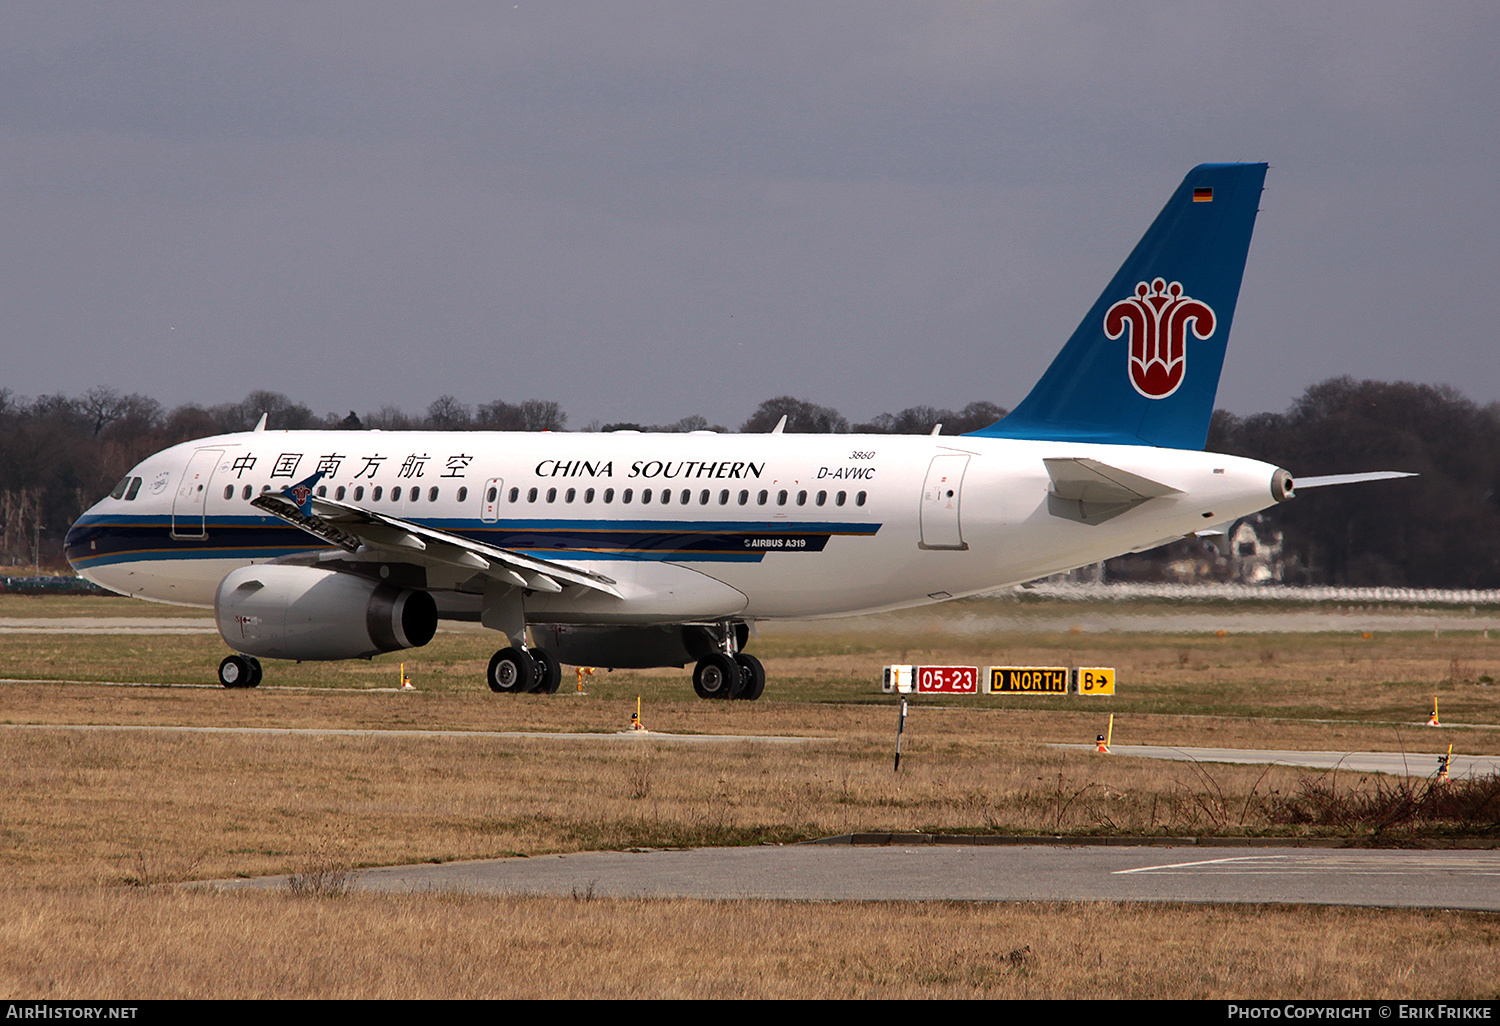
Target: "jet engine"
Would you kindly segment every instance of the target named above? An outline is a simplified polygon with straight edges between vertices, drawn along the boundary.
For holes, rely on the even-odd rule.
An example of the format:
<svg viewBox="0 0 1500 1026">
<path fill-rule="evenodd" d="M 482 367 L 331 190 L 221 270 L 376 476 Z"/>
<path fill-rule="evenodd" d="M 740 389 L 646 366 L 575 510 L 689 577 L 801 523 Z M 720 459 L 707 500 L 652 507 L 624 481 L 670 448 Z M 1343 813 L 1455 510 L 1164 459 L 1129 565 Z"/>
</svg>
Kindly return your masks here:
<svg viewBox="0 0 1500 1026">
<path fill-rule="evenodd" d="M 215 595 L 215 613 L 219 631 L 231 648 L 250 656 L 306 661 L 367 658 L 380 653 L 423 646 L 434 637 L 438 620 L 435 600 L 425 591 L 398 588 L 386 583 L 346 573 L 314 567 L 287 565 L 257 565 L 234 570 L 222 580 Z"/>
</svg>

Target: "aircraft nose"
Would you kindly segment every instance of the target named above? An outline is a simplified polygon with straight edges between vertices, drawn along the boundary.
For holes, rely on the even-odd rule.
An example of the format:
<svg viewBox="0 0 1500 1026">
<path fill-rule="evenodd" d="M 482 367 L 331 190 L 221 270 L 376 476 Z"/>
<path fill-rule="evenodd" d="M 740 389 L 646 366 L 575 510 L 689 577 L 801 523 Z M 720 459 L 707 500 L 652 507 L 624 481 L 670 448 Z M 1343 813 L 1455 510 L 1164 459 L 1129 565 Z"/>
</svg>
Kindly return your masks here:
<svg viewBox="0 0 1500 1026">
<path fill-rule="evenodd" d="M 96 547 L 98 531 L 95 514 L 98 504 L 91 507 L 69 528 L 64 540 L 64 553 L 70 565 L 75 571 L 81 573 L 80 564 Z"/>
</svg>

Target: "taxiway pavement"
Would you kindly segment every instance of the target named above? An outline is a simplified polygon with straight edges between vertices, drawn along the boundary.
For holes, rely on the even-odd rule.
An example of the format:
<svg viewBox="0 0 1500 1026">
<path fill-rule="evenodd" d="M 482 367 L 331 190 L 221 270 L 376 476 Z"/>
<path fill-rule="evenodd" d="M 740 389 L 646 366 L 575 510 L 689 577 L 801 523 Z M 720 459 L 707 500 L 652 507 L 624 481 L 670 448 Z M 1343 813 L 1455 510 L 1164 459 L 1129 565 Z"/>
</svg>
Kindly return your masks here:
<svg viewBox="0 0 1500 1026">
<path fill-rule="evenodd" d="M 816 844 L 735 848 L 586 853 L 368 869 L 352 874 L 350 886 L 359 891 L 666 898 L 811 900 L 1120 901 L 1214 903 L 1292 903 L 1500 911 L 1500 852 L 1464 850 L 1423 851 L 1273 847 L 1262 848 L 1118 846 L 895 844 L 877 846 Z M 213 883 L 221 888 L 278 888 L 287 886 L 286 876 Z"/>
</svg>

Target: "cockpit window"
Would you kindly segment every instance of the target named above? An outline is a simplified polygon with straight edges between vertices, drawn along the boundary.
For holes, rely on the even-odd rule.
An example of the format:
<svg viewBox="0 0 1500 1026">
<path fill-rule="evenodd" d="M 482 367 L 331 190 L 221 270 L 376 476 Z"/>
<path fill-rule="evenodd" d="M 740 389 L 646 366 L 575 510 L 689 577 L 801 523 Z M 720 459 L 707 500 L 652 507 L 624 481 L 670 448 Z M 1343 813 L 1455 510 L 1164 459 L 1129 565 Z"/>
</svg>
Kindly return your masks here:
<svg viewBox="0 0 1500 1026">
<path fill-rule="evenodd" d="M 128 474 L 115 486 L 109 494 L 110 498 L 115 499 L 121 499 L 123 496 L 132 478 Z"/>
<path fill-rule="evenodd" d="M 136 498 L 142 483 L 142 478 L 138 477 L 134 477 L 130 481 L 128 488 L 124 496 L 125 501 L 132 501 Z"/>
</svg>

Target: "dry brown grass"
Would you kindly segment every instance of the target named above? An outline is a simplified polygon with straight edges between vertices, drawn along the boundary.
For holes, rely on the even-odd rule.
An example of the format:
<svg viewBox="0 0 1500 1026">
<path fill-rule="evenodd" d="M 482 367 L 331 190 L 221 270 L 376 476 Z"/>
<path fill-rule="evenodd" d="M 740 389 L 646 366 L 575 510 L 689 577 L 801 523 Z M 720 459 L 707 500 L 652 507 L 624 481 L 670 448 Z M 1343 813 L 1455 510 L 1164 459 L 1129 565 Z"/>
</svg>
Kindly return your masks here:
<svg viewBox="0 0 1500 1026">
<path fill-rule="evenodd" d="M 394 683 L 396 661 L 268 667 L 268 679 L 313 690 L 168 689 L 55 684 L 0 684 L 0 721 L 22 723 L 373 729 L 373 736 L 135 732 L 0 728 L 0 869 L 0 992 L 13 996 L 1059 996 L 1493 996 L 1496 917 L 1364 910 L 587 901 L 335 894 L 349 867 L 554 851 L 793 840 L 854 831 L 1297 834 L 1347 827 L 1276 823 L 1269 811 L 1305 784 L 1304 771 L 1098 758 L 1045 745 L 1090 740 L 1114 710 L 1116 742 L 1353 749 L 1499 751 L 1500 693 L 1500 645 L 1475 636 L 1084 636 L 1057 634 L 873 636 L 832 625 L 826 634 L 765 632 L 755 645 L 774 679 L 761 703 L 698 702 L 680 671 L 600 674 L 583 695 L 494 697 L 478 685 L 490 645 L 469 631 L 445 635 L 407 660 L 420 692 L 361 691 Z M 875 683 L 884 661 L 1115 664 L 1123 692 L 1116 699 L 916 700 L 908 723 L 901 775 L 890 772 L 896 714 Z M 0 676 L 107 680 L 208 680 L 223 649 L 214 637 L 0 635 Z M 815 736 L 814 743 L 687 745 L 639 737 L 594 741 L 392 735 L 393 728 L 613 732 L 627 726 L 638 693 L 653 731 Z M 297 873 L 309 894 L 182 894 L 157 886 L 176 880 Z M 1445 722 L 1471 725 L 1437 732 L 1418 727 L 1438 693 Z M 535 972 L 542 951 L 560 970 Z"/>
<path fill-rule="evenodd" d="M 106 994 L 113 998 L 969 998 L 1187 998 L 1495 997 L 1494 949 L 1500 941 L 1500 919 L 1484 915 L 1338 908 L 1145 906 L 1137 904 L 815 903 L 418 895 L 311 898 L 287 895 L 86 888 L 64 892 L 26 892 L 24 904 L 0 891 L 0 903 L 14 911 L 0 922 L 0 994 L 38 998 Z"/>
</svg>

